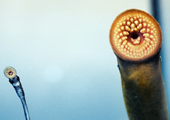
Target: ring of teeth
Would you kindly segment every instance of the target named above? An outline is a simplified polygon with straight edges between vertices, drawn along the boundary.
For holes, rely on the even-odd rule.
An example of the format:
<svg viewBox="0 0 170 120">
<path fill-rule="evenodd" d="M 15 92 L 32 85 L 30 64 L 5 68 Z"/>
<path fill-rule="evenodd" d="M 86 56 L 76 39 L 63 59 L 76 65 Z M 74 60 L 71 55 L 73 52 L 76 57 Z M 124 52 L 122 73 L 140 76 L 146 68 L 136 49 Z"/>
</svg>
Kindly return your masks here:
<svg viewBox="0 0 170 120">
<path fill-rule="evenodd" d="M 132 58 L 141 58 L 148 55 L 153 51 L 154 51 L 156 44 L 157 46 L 158 39 L 157 32 L 158 32 L 155 28 L 154 22 L 153 24 L 148 17 L 141 15 L 143 14 L 137 13 L 139 14 L 134 14 L 123 16 L 117 23 L 113 33 L 114 33 L 113 38 L 115 46 L 118 48 L 119 52 L 123 53 L 126 56 Z"/>
</svg>

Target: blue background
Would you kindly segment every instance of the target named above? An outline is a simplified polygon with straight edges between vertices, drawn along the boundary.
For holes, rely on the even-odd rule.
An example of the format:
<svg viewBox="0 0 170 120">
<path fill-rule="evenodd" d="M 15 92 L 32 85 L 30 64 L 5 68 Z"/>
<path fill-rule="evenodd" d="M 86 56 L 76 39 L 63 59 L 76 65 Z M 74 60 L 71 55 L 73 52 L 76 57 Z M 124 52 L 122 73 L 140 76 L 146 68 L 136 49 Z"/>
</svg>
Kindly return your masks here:
<svg viewBox="0 0 170 120">
<path fill-rule="evenodd" d="M 127 9 L 134 8 L 141 9 L 151 14 L 150 2 L 147 0 L 95 0 L 23 0 L 0 0 L 0 40 L 1 50 L 0 69 L 1 73 L 0 77 L 1 81 L 0 92 L 0 120 L 24 120 L 24 112 L 20 101 L 15 92 L 15 91 L 3 74 L 4 67 L 11 66 L 15 67 L 20 78 L 26 95 L 26 99 L 30 114 L 32 120 L 128 120 L 123 99 L 120 76 L 117 66 L 116 56 L 114 55 L 109 42 L 109 31 L 112 23 L 116 16 Z M 166 80 L 170 79 L 170 74 L 168 74 L 170 64 L 168 55 L 170 47 L 169 46 L 170 42 L 168 40 L 170 28 L 169 26 L 170 17 L 168 11 L 170 2 L 163 0 L 161 4 L 162 12 L 163 34 L 166 41 L 163 41 L 164 47 L 163 49 L 165 54 L 163 59 L 166 64 L 164 67 L 164 72 Z M 166 87 L 169 83 L 167 80 Z M 167 91 L 169 91 L 167 86 Z"/>
</svg>

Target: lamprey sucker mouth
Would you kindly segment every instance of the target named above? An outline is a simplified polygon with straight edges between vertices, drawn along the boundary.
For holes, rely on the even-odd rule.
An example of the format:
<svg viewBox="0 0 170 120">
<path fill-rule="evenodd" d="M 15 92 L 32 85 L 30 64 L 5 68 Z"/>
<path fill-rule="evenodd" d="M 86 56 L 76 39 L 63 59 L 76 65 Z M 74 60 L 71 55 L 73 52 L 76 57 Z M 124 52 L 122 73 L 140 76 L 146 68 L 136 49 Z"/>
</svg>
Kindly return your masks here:
<svg viewBox="0 0 170 120">
<path fill-rule="evenodd" d="M 157 22 L 152 16 L 147 13 L 143 11 L 139 11 L 135 10 L 131 9 L 133 10 L 128 10 L 120 14 L 115 20 L 112 25 L 110 32 L 110 42 L 112 46 L 115 53 L 120 57 L 121 57 L 126 60 L 138 61 L 143 60 L 152 56 L 159 51 L 160 48 L 162 43 L 162 39 L 161 37 L 162 35 L 159 24 Z"/>
<path fill-rule="evenodd" d="M 123 95 L 126 108 L 129 120 L 168 120 L 168 114 L 166 94 L 161 65 L 160 53 L 162 41 L 162 33 L 160 27 L 158 23 L 152 16 L 145 12 L 140 10 L 135 9 L 131 9 L 124 12 L 117 16 L 112 25 L 110 31 L 110 43 L 114 52 L 117 57 L 118 66 L 121 77 L 121 82 Z"/>
</svg>

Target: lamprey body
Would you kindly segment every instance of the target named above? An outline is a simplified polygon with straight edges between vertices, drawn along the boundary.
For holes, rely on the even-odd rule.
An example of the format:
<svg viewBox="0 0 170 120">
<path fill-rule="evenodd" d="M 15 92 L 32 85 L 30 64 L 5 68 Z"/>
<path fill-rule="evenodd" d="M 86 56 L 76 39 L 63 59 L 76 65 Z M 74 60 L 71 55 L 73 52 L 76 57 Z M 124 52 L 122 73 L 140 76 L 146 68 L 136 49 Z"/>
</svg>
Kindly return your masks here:
<svg viewBox="0 0 170 120">
<path fill-rule="evenodd" d="M 25 117 L 26 120 L 31 120 L 29 115 L 28 108 L 26 103 L 25 94 L 22 86 L 20 80 L 19 76 L 17 76 L 17 74 L 16 70 L 12 67 L 6 67 L 4 71 L 4 75 L 8 78 L 10 83 L 11 83 L 15 90 L 17 94 L 20 99 L 23 106 Z"/>
<path fill-rule="evenodd" d="M 110 42 L 114 52 L 116 54 L 120 73 L 121 75 L 123 94 L 126 107 L 128 115 L 130 120 L 168 120 L 168 115 L 166 95 L 165 90 L 161 67 L 160 51 L 162 42 L 162 33 L 159 25 L 153 17 L 147 13 L 143 11 L 135 9 L 131 9 L 124 12 L 117 16 L 111 27 L 110 32 Z"/>
</svg>

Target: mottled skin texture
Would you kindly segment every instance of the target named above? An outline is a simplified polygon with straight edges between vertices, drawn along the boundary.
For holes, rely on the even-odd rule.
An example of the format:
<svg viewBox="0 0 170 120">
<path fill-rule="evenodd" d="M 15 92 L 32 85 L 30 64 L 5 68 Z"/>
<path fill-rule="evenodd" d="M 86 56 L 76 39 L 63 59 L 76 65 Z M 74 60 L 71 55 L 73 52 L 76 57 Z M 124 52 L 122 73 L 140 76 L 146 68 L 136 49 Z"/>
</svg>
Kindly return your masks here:
<svg viewBox="0 0 170 120">
<path fill-rule="evenodd" d="M 160 52 L 162 41 L 162 33 L 159 25 L 153 17 L 147 13 L 143 11 L 135 9 L 131 9 L 126 11 L 122 13 L 116 18 L 111 27 L 110 34 L 110 42 L 113 49 L 117 57 L 119 68 L 121 76 L 123 93 L 125 103 L 128 115 L 130 120 L 168 120 L 168 114 L 166 96 L 163 78 L 162 77 L 161 63 L 160 56 Z"/>
<path fill-rule="evenodd" d="M 122 82 L 122 86 L 124 98 L 125 103 L 128 114 L 130 120 L 168 120 L 168 114 L 166 98 L 165 92 L 164 83 L 162 76 L 161 66 L 159 53 L 152 58 L 146 61 L 138 63 L 131 62 L 125 61 L 118 57 L 119 70 L 120 70 Z"/>
</svg>

